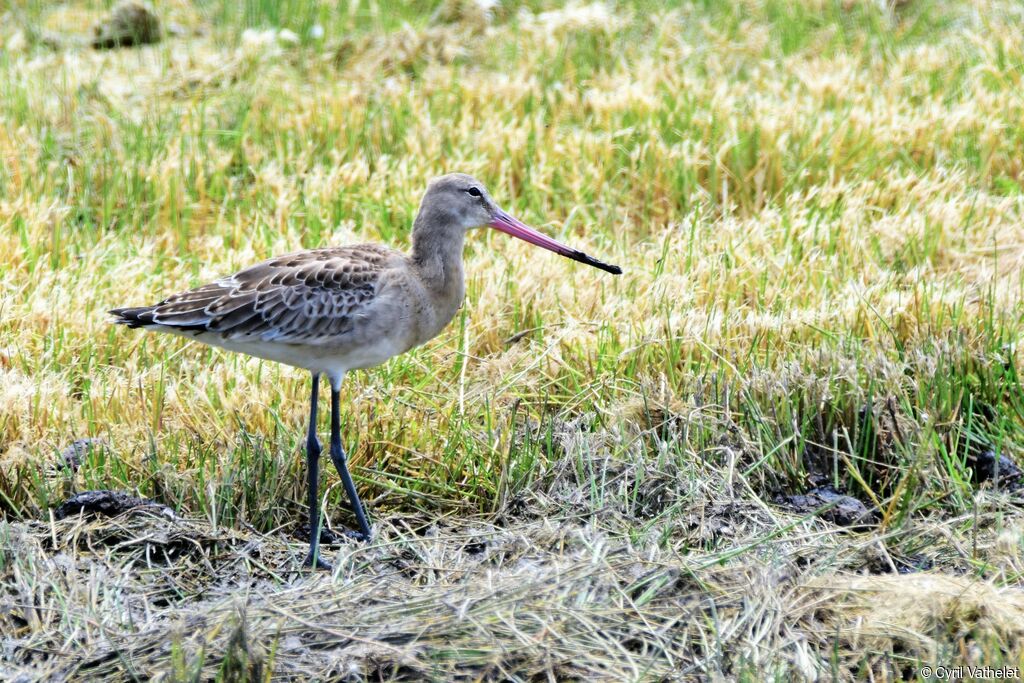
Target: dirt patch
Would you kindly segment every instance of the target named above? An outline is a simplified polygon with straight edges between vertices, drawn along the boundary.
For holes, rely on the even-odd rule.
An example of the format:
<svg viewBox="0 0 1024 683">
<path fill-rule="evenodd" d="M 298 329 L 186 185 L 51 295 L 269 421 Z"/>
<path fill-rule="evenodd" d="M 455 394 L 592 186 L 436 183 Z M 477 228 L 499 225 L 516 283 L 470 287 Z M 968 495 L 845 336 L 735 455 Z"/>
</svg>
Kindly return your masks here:
<svg viewBox="0 0 1024 683">
<path fill-rule="evenodd" d="M 168 507 L 150 500 L 137 497 L 120 491 L 97 490 L 79 492 L 54 509 L 54 517 L 59 520 L 72 516 L 81 515 L 87 516 L 96 515 L 112 517 L 136 510 L 143 509 L 151 513 L 157 513 L 170 517 L 175 517 L 174 512 Z"/>
<path fill-rule="evenodd" d="M 1018 465 L 1005 455 L 997 455 L 993 449 L 987 449 L 968 457 L 968 464 L 974 473 L 976 482 L 980 484 L 991 482 L 995 487 L 1012 491 L 1016 491 L 1024 488 L 1024 473 Z"/>
<path fill-rule="evenodd" d="M 777 495 L 775 502 L 801 514 L 812 514 L 839 526 L 848 527 L 863 527 L 875 523 L 878 517 L 878 511 L 870 509 L 858 499 L 841 493 L 831 486 L 820 486 L 803 494 Z"/>
<path fill-rule="evenodd" d="M 736 542 L 741 539 L 770 535 L 778 523 L 764 506 L 741 500 L 734 501 L 703 501 L 688 508 L 684 523 L 678 525 L 678 530 L 691 546 L 709 549 L 721 548 Z"/>
</svg>

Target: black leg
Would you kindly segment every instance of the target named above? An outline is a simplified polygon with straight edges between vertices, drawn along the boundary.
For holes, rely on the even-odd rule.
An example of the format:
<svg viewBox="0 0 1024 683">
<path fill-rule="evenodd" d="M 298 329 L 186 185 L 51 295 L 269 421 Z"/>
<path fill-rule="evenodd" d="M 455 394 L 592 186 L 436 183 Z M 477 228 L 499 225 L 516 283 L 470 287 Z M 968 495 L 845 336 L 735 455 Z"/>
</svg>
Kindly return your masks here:
<svg viewBox="0 0 1024 683">
<path fill-rule="evenodd" d="M 325 569 L 331 569 L 330 565 L 320 557 L 318 551 L 320 532 L 318 484 L 319 478 L 319 457 L 321 453 L 321 445 L 316 435 L 316 428 L 318 405 L 319 374 L 314 373 L 312 379 L 310 418 L 306 444 L 307 454 L 308 498 L 310 537 L 308 554 L 305 561 L 305 565 Z"/>
<path fill-rule="evenodd" d="M 342 447 L 340 432 L 340 392 L 332 387 L 330 456 L 342 480 L 360 529 L 359 534 L 359 540 L 367 541 L 371 539 L 372 532 L 365 515 L 353 481 L 347 467 L 347 459 Z"/>
</svg>

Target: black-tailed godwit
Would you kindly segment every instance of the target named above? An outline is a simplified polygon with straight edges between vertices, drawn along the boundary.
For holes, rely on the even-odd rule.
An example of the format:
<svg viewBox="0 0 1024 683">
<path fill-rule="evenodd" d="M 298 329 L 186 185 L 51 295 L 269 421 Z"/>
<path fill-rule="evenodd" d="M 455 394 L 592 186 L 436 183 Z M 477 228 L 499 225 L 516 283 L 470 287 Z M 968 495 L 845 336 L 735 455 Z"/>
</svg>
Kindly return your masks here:
<svg viewBox="0 0 1024 683">
<path fill-rule="evenodd" d="M 347 466 L 340 435 L 340 389 L 345 372 L 375 366 L 435 337 L 453 319 L 462 302 L 465 290 L 462 257 L 465 232 L 486 225 L 579 262 L 619 275 L 620 268 L 602 262 L 539 233 L 500 209 L 480 182 L 465 174 L 448 174 L 430 182 L 413 225 L 411 254 L 374 244 L 319 248 L 273 258 L 201 287 L 175 294 L 154 305 L 111 310 L 117 323 L 181 335 L 211 345 L 310 370 L 313 379 L 307 440 L 308 494 L 310 537 L 307 564 L 330 568 L 319 556 L 318 464 L 321 446 L 316 434 L 319 376 L 327 375 L 332 390 L 330 456 L 339 473 L 359 526 L 358 538 L 369 540 L 372 533 Z"/>
</svg>

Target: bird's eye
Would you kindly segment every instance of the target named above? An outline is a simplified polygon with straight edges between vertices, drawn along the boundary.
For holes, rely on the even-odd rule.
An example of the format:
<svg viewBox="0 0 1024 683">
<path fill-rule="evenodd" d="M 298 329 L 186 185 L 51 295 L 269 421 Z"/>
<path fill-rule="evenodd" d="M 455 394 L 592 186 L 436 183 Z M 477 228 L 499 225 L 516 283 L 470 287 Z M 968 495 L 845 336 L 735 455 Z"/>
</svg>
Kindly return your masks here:
<svg viewBox="0 0 1024 683">
<path fill-rule="evenodd" d="M 465 190 L 470 196 L 475 197 L 481 197 L 482 194 L 479 188 L 475 187 L 471 187 Z"/>
</svg>

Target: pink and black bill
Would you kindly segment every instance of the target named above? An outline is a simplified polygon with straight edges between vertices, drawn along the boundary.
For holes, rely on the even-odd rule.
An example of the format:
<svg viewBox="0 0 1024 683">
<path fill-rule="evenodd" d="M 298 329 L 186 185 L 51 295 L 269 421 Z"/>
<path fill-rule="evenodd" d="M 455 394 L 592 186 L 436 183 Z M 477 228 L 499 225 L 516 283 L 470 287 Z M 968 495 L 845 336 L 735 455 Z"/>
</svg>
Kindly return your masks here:
<svg viewBox="0 0 1024 683">
<path fill-rule="evenodd" d="M 620 267 L 606 263 L 561 243 L 535 230 L 500 209 L 489 225 L 494 228 L 532 244 L 577 261 L 617 275 L 623 273 Z"/>
</svg>

